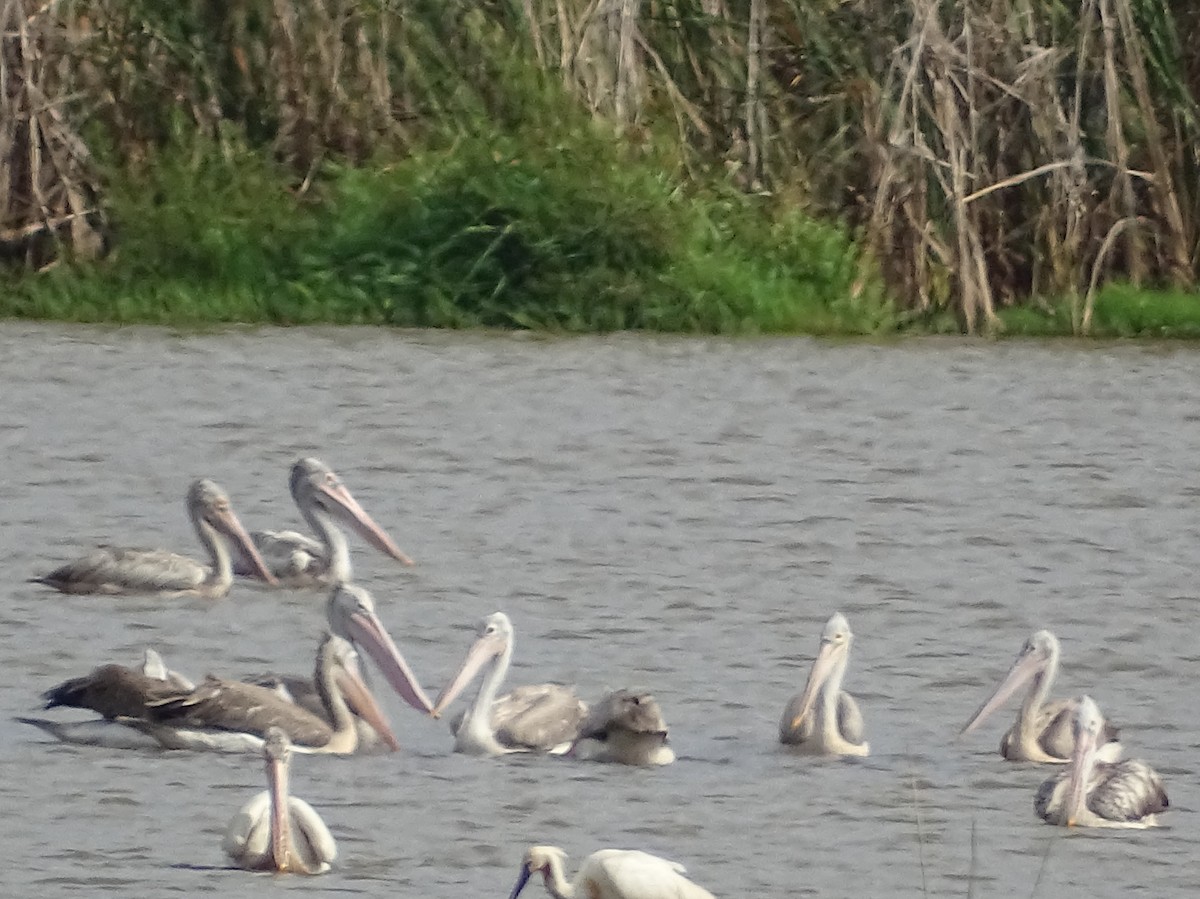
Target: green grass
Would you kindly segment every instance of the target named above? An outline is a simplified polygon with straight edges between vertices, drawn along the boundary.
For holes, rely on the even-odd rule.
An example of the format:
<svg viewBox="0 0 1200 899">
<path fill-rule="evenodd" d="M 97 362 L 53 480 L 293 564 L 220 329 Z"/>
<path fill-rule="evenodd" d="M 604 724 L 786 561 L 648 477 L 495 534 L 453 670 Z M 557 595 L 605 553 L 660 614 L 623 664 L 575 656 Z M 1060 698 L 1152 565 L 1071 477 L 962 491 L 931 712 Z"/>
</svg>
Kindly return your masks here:
<svg viewBox="0 0 1200 899">
<path fill-rule="evenodd" d="M 0 315 L 62 320 L 193 325 L 229 322 L 299 324 L 324 322 L 455 328 L 490 327 L 585 332 L 637 329 L 684 332 L 860 334 L 895 329 L 895 319 L 878 278 L 844 230 L 760 198 L 720 189 L 688 193 L 664 173 L 663 161 L 629 155 L 611 137 L 578 128 L 551 142 L 543 133 L 475 136 L 391 165 L 327 171 L 315 195 L 301 200 L 287 191 L 285 176 L 261 155 L 247 151 L 165 152 L 151 163 L 113 179 L 112 207 L 118 250 L 108 259 L 20 277 L 0 301 Z"/>
<path fill-rule="evenodd" d="M 1140 288 L 1124 283 L 1113 283 L 1102 288 L 1096 295 L 1088 336 L 1097 339 L 1129 338 L 1200 339 L 1200 293 L 1177 290 Z M 1004 335 L 1009 336 L 1049 337 L 1073 335 L 1073 315 L 1071 301 L 1059 299 L 1040 304 L 1010 308 L 1001 313 Z"/>
</svg>

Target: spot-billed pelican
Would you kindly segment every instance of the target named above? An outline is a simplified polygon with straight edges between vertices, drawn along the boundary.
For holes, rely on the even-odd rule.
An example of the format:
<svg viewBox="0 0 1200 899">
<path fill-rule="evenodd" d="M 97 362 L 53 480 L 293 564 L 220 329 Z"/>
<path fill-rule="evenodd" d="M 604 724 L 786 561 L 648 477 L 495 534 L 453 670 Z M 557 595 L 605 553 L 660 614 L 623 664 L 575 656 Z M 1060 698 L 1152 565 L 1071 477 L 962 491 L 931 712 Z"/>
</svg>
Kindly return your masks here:
<svg viewBox="0 0 1200 899">
<path fill-rule="evenodd" d="M 959 735 L 968 734 L 1025 684 L 1030 684 L 1019 711 L 1017 721 L 1003 736 L 1000 750 L 1005 759 L 1048 763 L 1065 763 L 1070 759 L 1074 743 L 1073 716 L 1079 699 L 1047 701 L 1059 665 L 1060 647 L 1058 639 L 1049 630 L 1039 630 L 1030 636 L 1023 646 L 1005 678 L 962 729 Z M 1118 729 L 1106 721 L 1101 733 L 1103 743 L 1118 740 Z"/>
<path fill-rule="evenodd" d="M 227 494 L 211 480 L 201 479 L 193 483 L 187 492 L 187 510 L 200 540 L 208 550 L 212 564 L 205 565 L 191 558 L 164 550 L 142 550 L 101 546 L 86 556 L 61 566 L 48 574 L 32 579 L 65 593 L 82 594 L 155 594 L 163 596 L 193 595 L 208 598 L 220 598 L 228 593 L 233 582 L 233 572 L 228 540 L 236 545 L 263 580 L 274 584 L 274 579 L 233 511 Z"/>
<path fill-rule="evenodd" d="M 455 751 L 478 755 L 495 755 L 521 751 L 566 752 L 588 710 L 570 688 L 554 684 L 544 684 L 522 687 L 497 700 L 497 694 L 509 668 L 513 651 L 513 627 L 507 614 L 496 612 L 484 619 L 474 642 L 458 671 L 442 691 L 434 706 L 439 715 L 482 670 L 486 669 L 472 705 L 459 720 L 452 724 L 455 738 Z"/>
<path fill-rule="evenodd" d="M 373 597 L 366 589 L 350 583 L 343 583 L 334 587 L 327 601 L 326 608 L 327 621 L 332 632 L 365 650 L 379 668 L 382 674 L 398 695 L 414 708 L 427 714 L 437 716 L 429 699 L 376 613 Z"/>
<path fill-rule="evenodd" d="M 863 718 L 856 702 L 851 695 L 841 690 L 853 638 L 847 619 L 840 613 L 835 613 L 827 622 L 822 634 L 818 651 L 803 691 L 787 703 L 780 724 L 780 742 L 799 751 L 813 754 L 867 756 L 870 746 L 864 739 Z"/>
<path fill-rule="evenodd" d="M 575 759 L 634 765 L 665 765 L 676 761 L 675 751 L 668 745 L 668 729 L 659 705 L 651 694 L 629 689 L 620 689 L 609 693 L 593 706 L 567 754 Z"/>
<path fill-rule="evenodd" d="M 365 511 L 331 469 L 315 458 L 302 458 L 292 466 L 289 485 L 292 496 L 304 519 L 317 535 L 317 540 L 295 531 L 271 531 L 253 532 L 252 538 L 260 554 L 275 577 L 289 586 L 321 586 L 349 581 L 352 575 L 347 541 L 339 525 L 343 525 L 355 531 L 370 545 L 406 566 L 414 564 Z M 235 570 L 240 575 L 259 576 L 246 559 L 238 560 Z"/>
<path fill-rule="evenodd" d="M 235 815 L 228 825 L 223 841 L 224 852 L 241 868 L 282 873 L 319 874 L 328 870 L 337 853 L 336 842 L 319 815 L 304 800 L 288 795 L 288 779 L 291 745 L 288 735 L 277 726 L 267 730 L 263 749 L 269 788 L 248 801 Z"/>
<path fill-rule="evenodd" d="M 557 899 L 572 899 L 577 896 L 589 899 L 715 899 L 710 892 L 687 878 L 683 865 L 637 850 L 604 849 L 594 853 L 586 858 L 572 885 L 567 882 L 564 871 L 566 853 L 557 846 L 532 846 L 525 852 L 518 878 L 508 899 L 516 899 L 535 873 L 542 873 L 545 889 Z"/>
<path fill-rule="evenodd" d="M 261 748 L 266 731 L 272 726 L 284 729 L 298 752 L 313 753 L 350 754 L 358 749 L 358 732 L 346 698 L 351 696 L 360 714 L 396 749 L 399 745 L 384 716 L 361 677 L 355 650 L 345 639 L 327 633 L 318 648 L 315 678 L 329 720 L 300 707 L 275 690 L 253 684 L 210 677 L 189 693 L 147 703 L 148 719 L 135 724 L 159 740 L 165 748 L 210 751 L 255 751 Z"/>
<path fill-rule="evenodd" d="M 1103 743 L 1106 722 L 1095 702 L 1085 695 L 1077 703 L 1072 719 L 1074 743 L 1068 768 L 1045 781 L 1038 790 L 1035 800 L 1035 812 L 1049 824 L 1071 826 L 1141 828 L 1157 825 L 1156 815 L 1168 809 L 1168 801 L 1161 777 L 1145 762 L 1138 760 L 1118 761 L 1119 743 Z"/>
</svg>

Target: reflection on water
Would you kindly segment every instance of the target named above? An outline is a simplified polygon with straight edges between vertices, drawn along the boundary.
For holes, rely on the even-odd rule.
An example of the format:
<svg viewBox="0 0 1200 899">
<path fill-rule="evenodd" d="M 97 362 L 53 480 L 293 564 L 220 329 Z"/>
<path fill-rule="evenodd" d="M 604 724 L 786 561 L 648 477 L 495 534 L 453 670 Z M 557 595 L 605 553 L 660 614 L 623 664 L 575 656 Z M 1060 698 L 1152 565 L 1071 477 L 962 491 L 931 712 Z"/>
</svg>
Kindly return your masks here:
<svg viewBox="0 0 1200 899">
<path fill-rule="evenodd" d="M 221 867 L 220 834 L 230 815 L 264 783 L 259 759 L 62 747 L 11 718 L 35 710 L 40 690 L 105 661 L 135 662 L 148 644 L 189 675 L 310 670 L 323 595 L 237 587 L 226 602 L 64 597 L 24 581 L 99 541 L 200 551 L 182 509 L 187 483 L 203 474 L 221 482 L 248 528 L 300 525 L 287 494 L 287 469 L 297 455 L 315 454 L 337 468 L 365 508 L 419 563 L 411 571 L 354 543 L 355 569 L 428 690 L 450 677 L 480 617 L 500 608 L 512 616 L 517 636 L 511 683 L 563 680 L 590 698 L 613 686 L 649 686 L 662 704 L 681 761 L 665 769 L 636 770 L 542 758 L 483 760 L 452 755 L 446 724 L 422 719 L 391 695 L 384 697 L 406 751 L 392 756 L 296 759 L 292 789 L 319 809 L 342 847 L 335 871 L 315 881 L 272 881 L 296 888 L 397 895 L 505 895 L 529 842 L 560 843 L 576 862 L 599 846 L 641 847 L 679 860 L 718 896 L 966 896 L 972 874 L 976 896 L 1190 894 L 1197 730 L 1189 689 L 1200 675 L 1192 562 L 1198 538 L 1194 353 L 1189 349 L 915 341 L 893 346 L 827 344 L 806 340 L 541 339 L 363 330 L 234 331 L 202 336 L 5 324 L 0 332 L 0 445 L 4 452 L 1 551 L 10 575 L 0 618 L 0 864 L 8 895 L 94 895 L 99 888 L 138 898 L 213 888 L 230 897 L 261 895 L 263 879 Z M 954 736 L 1034 629 L 1045 626 L 1064 642 L 1059 694 L 1091 691 L 1121 727 L 1129 750 L 1165 772 L 1173 805 L 1164 830 L 1115 834 L 1068 833 L 1039 823 L 1031 802 L 1046 769 L 1003 763 L 995 749 L 1015 709 L 959 741 Z M 824 620 L 840 608 L 857 634 L 846 685 L 862 704 L 873 755 L 864 760 L 819 761 L 782 752 L 774 742 L 782 705 L 802 686 Z"/>
</svg>

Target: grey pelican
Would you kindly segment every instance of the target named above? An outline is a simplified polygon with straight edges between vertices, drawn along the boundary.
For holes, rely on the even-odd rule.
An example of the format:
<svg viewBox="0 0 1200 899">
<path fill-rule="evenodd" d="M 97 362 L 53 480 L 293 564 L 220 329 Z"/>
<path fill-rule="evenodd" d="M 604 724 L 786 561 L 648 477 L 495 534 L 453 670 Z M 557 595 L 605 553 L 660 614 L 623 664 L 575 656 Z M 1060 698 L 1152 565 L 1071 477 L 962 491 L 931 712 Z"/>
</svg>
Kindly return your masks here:
<svg viewBox="0 0 1200 899">
<path fill-rule="evenodd" d="M 566 853 L 557 846 L 531 846 L 525 853 L 517 880 L 508 899 L 516 899 L 535 873 L 541 873 L 547 892 L 558 899 L 572 899 L 577 896 L 589 899 L 715 899 L 710 892 L 687 878 L 683 865 L 641 851 L 609 849 L 597 851 L 586 858 L 573 883 L 567 883 L 564 871 Z"/>
<path fill-rule="evenodd" d="M 332 589 L 326 605 L 327 621 L 332 632 L 364 649 L 376 664 L 387 681 L 408 704 L 422 712 L 436 716 L 430 701 L 376 613 L 373 598 L 367 590 L 354 584 L 340 583 Z"/>
<path fill-rule="evenodd" d="M 513 627 L 507 615 L 497 611 L 483 620 L 475 642 L 469 650 L 459 670 L 442 691 L 433 707 L 439 715 L 486 666 L 486 671 L 472 705 L 454 727 L 455 751 L 477 755 L 496 755 L 520 751 L 564 752 L 569 748 L 588 710 L 569 687 L 551 684 L 522 687 L 498 700 L 497 694 L 509 668 L 513 651 Z"/>
<path fill-rule="evenodd" d="M 412 561 L 370 517 L 329 467 L 315 458 L 303 458 L 294 463 L 290 477 L 290 492 L 302 516 L 317 535 L 317 540 L 295 531 L 274 531 L 253 532 L 252 539 L 274 576 L 289 586 L 319 586 L 350 581 L 351 571 L 348 544 L 339 524 L 351 528 L 370 545 L 405 565 L 413 565 Z M 244 558 L 234 568 L 241 575 L 261 576 Z"/>
<path fill-rule="evenodd" d="M 811 754 L 868 756 L 870 746 L 864 739 L 863 717 L 853 696 L 841 690 L 853 638 L 847 619 L 839 611 L 828 620 L 821 636 L 819 648 L 803 691 L 787 703 L 780 724 L 780 742 L 799 751 Z"/>
<path fill-rule="evenodd" d="M 315 679 L 326 709 L 328 720 L 301 708 L 272 689 L 252 684 L 209 677 L 191 692 L 147 703 L 147 719 L 130 723 L 155 737 L 165 748 L 236 752 L 261 749 L 267 729 L 274 726 L 285 730 L 298 752 L 313 753 L 349 754 L 358 750 L 358 732 L 346 698 L 352 697 L 358 711 L 396 749 L 399 745 L 383 714 L 361 678 L 356 653 L 350 643 L 333 634 L 325 634 L 318 648 Z"/>
<path fill-rule="evenodd" d="M 187 492 L 187 509 L 198 536 L 209 552 L 211 564 L 205 565 L 188 557 L 164 550 L 142 550 L 101 546 L 86 556 L 61 566 L 48 574 L 31 580 L 71 594 L 156 594 L 162 596 L 190 595 L 218 599 L 228 593 L 233 582 L 231 555 L 227 541 L 232 541 L 248 559 L 260 578 L 272 584 L 274 579 L 233 511 L 227 494 L 211 480 L 201 479 L 193 483 Z"/>
<path fill-rule="evenodd" d="M 592 707 L 567 755 L 580 760 L 607 762 L 631 765 L 665 765 L 676 761 L 675 751 L 668 745 L 668 729 L 657 701 L 649 693 L 626 689 L 621 689 L 609 693 Z"/>
<path fill-rule="evenodd" d="M 1078 699 L 1047 701 L 1059 665 L 1060 647 L 1058 639 L 1049 630 L 1039 630 L 1030 636 L 1023 646 L 1005 678 L 962 729 L 960 735 L 968 734 L 1027 682 L 1029 687 L 1019 711 L 1017 721 L 1003 736 L 1000 750 L 1005 759 L 1049 763 L 1065 763 L 1070 759 L 1074 742 L 1072 718 Z M 1118 740 L 1118 729 L 1106 721 L 1101 735 L 1105 743 Z"/>
<path fill-rule="evenodd" d="M 263 746 L 269 789 L 257 795 L 242 806 L 229 823 L 222 844 L 226 854 L 241 868 L 282 873 L 319 874 L 328 870 L 337 853 L 336 842 L 317 812 L 306 802 L 287 793 L 291 743 L 285 731 L 277 727 L 267 729 Z"/>
<path fill-rule="evenodd" d="M 1118 761 L 1119 743 L 1104 742 L 1107 723 L 1095 702 L 1087 695 L 1078 701 L 1072 717 L 1074 743 L 1068 768 L 1045 781 L 1038 790 L 1035 800 L 1035 811 L 1046 823 L 1069 826 L 1139 828 L 1156 826 L 1157 814 L 1168 809 L 1168 800 L 1161 777 L 1145 762 L 1138 760 Z"/>
</svg>

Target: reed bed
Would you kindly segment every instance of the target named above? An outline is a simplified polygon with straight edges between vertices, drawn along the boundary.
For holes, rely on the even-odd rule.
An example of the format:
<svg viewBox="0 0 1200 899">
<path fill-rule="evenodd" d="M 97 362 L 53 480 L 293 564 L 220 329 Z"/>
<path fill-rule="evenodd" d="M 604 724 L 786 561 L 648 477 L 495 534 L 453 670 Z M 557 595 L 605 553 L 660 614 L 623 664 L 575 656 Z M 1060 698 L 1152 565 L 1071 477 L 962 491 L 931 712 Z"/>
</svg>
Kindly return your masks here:
<svg viewBox="0 0 1200 899">
<path fill-rule="evenodd" d="M 1162 302 L 1200 320 L 1185 298 L 1196 280 L 1200 207 L 1197 98 L 1200 12 L 1180 0 L 972 0 L 778 0 L 180 0 L 0 0 L 0 253 L 27 270 L 70 258 L 71 273 L 54 273 L 51 302 L 23 280 L 20 315 L 64 308 L 117 282 L 153 304 L 153 278 L 122 269 L 139 205 L 129 199 L 152 183 L 170 191 L 152 217 L 172 235 L 173 249 L 136 245 L 161 282 L 189 251 L 231 274 L 206 280 L 249 298 L 239 314 L 284 318 L 324 314 L 401 323 L 586 328 L 641 327 L 753 330 L 891 329 L 899 325 L 999 332 L 1010 319 L 1026 329 L 1053 296 L 1052 325 L 1085 334 L 1103 324 L 1097 301 L 1110 283 L 1166 287 Z M 226 167 L 225 211 L 198 194 L 204 173 Z M 268 216 L 238 203 L 236 186 L 256 191 Z M 308 296 L 300 313 L 284 311 L 286 297 Z M 113 247 L 117 261 L 89 263 Z"/>
</svg>

